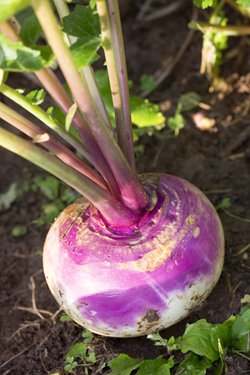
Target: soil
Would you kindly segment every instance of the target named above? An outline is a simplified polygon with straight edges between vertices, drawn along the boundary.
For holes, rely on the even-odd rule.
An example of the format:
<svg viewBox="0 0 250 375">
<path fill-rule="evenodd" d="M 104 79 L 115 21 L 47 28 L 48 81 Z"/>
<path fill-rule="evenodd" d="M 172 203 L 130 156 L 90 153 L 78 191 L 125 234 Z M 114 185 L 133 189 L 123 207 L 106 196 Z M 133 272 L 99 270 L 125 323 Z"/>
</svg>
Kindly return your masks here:
<svg viewBox="0 0 250 375">
<path fill-rule="evenodd" d="M 204 318 L 211 322 L 222 322 L 231 315 L 239 312 L 243 296 L 250 293 L 249 261 L 248 250 L 240 252 L 250 241 L 250 223 L 240 218 L 249 218 L 250 196 L 249 192 L 250 180 L 250 133 L 249 129 L 250 55 L 249 51 L 243 52 L 244 64 L 238 64 L 238 59 L 229 60 L 223 65 L 222 74 L 229 87 L 225 93 L 209 92 L 209 81 L 199 73 L 202 36 L 197 31 L 179 63 L 174 68 L 165 82 L 151 95 L 150 99 L 160 103 L 167 116 L 173 115 L 180 94 L 191 91 L 198 92 L 206 106 L 186 114 L 186 125 L 178 137 L 164 138 L 144 136 L 140 141 L 144 146 L 144 153 L 137 156 L 138 172 L 165 172 L 185 178 L 201 189 L 215 205 L 229 197 L 232 206 L 219 212 L 225 230 L 226 246 L 225 265 L 219 282 L 207 300 L 200 306 L 185 320 L 162 332 L 163 337 L 177 336 L 183 333 L 186 323 Z M 1 334 L 0 373 L 6 375 L 35 375 L 53 373 L 63 374 L 64 358 L 70 346 L 81 339 L 82 329 L 70 322 L 61 322 L 58 307 L 47 287 L 42 272 L 42 249 L 47 227 L 38 228 L 33 222 L 39 215 L 44 197 L 36 193 L 29 192 L 15 202 L 8 211 L 2 213 L 0 218 L 1 258 L 0 264 L 1 306 L 0 320 Z M 138 22 L 135 18 L 142 2 L 138 1 L 131 5 L 124 21 L 126 50 L 128 59 L 129 76 L 138 84 L 138 78 L 143 74 L 152 74 L 163 67 L 168 58 L 176 55 L 188 31 L 187 24 L 193 13 L 190 5 L 170 16 L 150 22 Z M 93 345 L 100 363 L 89 370 L 89 374 L 108 373 L 103 364 L 120 353 L 126 353 L 137 358 L 153 358 L 164 353 L 163 349 L 154 346 L 152 342 L 143 337 L 131 339 L 115 339 L 95 336 Z M 36 167 L 1 149 L 0 192 L 4 192 L 12 182 L 21 182 L 27 177 L 42 173 Z M 226 374 L 235 375 L 250 373 L 249 361 L 237 355 L 229 354 L 226 359 Z M 203 112 L 207 117 L 215 119 L 215 126 L 209 131 L 202 131 L 195 126 L 191 116 L 198 111 Z M 23 237 L 14 238 L 10 233 L 14 225 L 25 225 L 29 230 Z M 84 373 L 82 368 L 78 368 L 74 373 L 80 374 Z M 19 77 L 15 87 L 21 87 Z M 30 88 L 30 83 L 23 78 L 26 85 Z"/>
</svg>

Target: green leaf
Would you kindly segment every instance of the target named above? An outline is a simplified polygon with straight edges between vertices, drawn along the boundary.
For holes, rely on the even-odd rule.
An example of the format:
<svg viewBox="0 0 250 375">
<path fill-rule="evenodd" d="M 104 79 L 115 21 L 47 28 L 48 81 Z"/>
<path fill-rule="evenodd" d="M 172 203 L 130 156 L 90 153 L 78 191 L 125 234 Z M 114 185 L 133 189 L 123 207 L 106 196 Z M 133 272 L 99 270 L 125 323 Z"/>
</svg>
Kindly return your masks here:
<svg viewBox="0 0 250 375">
<path fill-rule="evenodd" d="M 165 119 L 164 115 L 160 111 L 158 105 L 151 103 L 146 99 L 141 98 L 130 94 L 130 102 L 132 122 L 135 125 L 140 128 L 150 127 L 154 127 L 158 130 L 162 129 L 165 125 Z M 98 70 L 95 75 L 108 112 L 110 118 L 113 124 L 115 119 L 110 86 L 108 78 L 107 70 Z"/>
<path fill-rule="evenodd" d="M 27 232 L 27 228 L 25 226 L 21 225 L 16 225 L 18 226 L 13 227 L 11 231 L 11 235 L 14 237 L 20 237 L 24 236 Z"/>
<path fill-rule="evenodd" d="M 51 49 L 48 45 L 34 45 L 29 47 L 40 52 L 41 56 L 46 63 L 45 64 L 46 67 L 50 67 L 55 60 L 55 57 Z"/>
<path fill-rule="evenodd" d="M 193 353 L 192 353 L 186 357 L 181 363 L 178 368 L 177 373 L 183 375 L 205 375 L 208 368 L 212 367 L 212 363 L 208 359 L 204 357 L 200 357 L 197 355 Z"/>
<path fill-rule="evenodd" d="M 231 345 L 231 331 L 234 319 L 230 318 L 229 319 L 224 322 L 225 323 L 214 325 L 211 329 L 211 342 L 215 350 L 219 352 L 220 353 L 222 347 L 223 350 L 229 348 Z M 221 353 L 224 356 L 226 354 L 226 350 L 225 352 Z"/>
<path fill-rule="evenodd" d="M 87 330 L 85 330 L 84 332 L 83 330 L 82 336 L 84 339 L 84 343 L 87 344 L 88 344 L 93 341 L 94 337 L 93 333 Z"/>
<path fill-rule="evenodd" d="M 67 314 L 63 314 L 62 316 L 61 314 L 60 321 L 63 322 L 72 321 L 72 320 Z"/>
<path fill-rule="evenodd" d="M 96 0 L 90 0 L 89 5 L 91 9 L 94 9 L 96 6 Z"/>
<path fill-rule="evenodd" d="M 96 356 L 94 352 L 90 352 L 87 357 L 86 360 L 86 361 L 94 364 L 95 362 L 96 364 L 97 359 L 96 361 Z"/>
<path fill-rule="evenodd" d="M 143 362 L 140 360 L 134 359 L 125 354 L 120 354 L 119 356 L 112 360 L 108 362 L 108 366 L 110 367 L 112 371 L 111 374 L 114 375 L 130 375 L 134 370 L 138 369 L 139 365 Z"/>
<path fill-rule="evenodd" d="M 72 122 L 73 119 L 77 110 L 77 105 L 75 102 L 69 109 L 67 115 L 66 114 L 65 124 L 65 128 L 67 132 L 68 132 L 71 126 Z"/>
<path fill-rule="evenodd" d="M 232 203 L 230 198 L 228 197 L 226 197 L 222 199 L 216 206 L 216 210 L 225 209 L 229 208 L 230 206 L 231 208 Z"/>
<path fill-rule="evenodd" d="M 152 126 L 159 130 L 165 127 L 165 116 L 161 113 L 158 105 L 151 103 L 146 99 L 142 99 L 139 97 L 131 95 L 130 97 L 130 101 L 131 113 L 132 123 L 138 127 L 148 127 Z"/>
<path fill-rule="evenodd" d="M 188 92 L 180 96 L 178 103 L 181 107 L 181 112 L 191 111 L 192 110 L 196 108 L 201 100 L 201 98 L 199 94 L 195 92 Z"/>
<path fill-rule="evenodd" d="M 86 359 L 87 349 L 85 344 L 81 342 L 79 342 L 73 345 L 72 345 L 67 354 L 66 359 L 67 361 L 67 357 L 79 358 L 83 360 L 85 360 Z"/>
<path fill-rule="evenodd" d="M 236 316 L 234 321 L 232 325 L 232 347 L 239 350 L 244 351 L 249 351 L 250 349 L 250 308 L 247 307 L 242 309 L 240 315 Z"/>
<path fill-rule="evenodd" d="M 38 220 L 37 224 L 40 226 L 44 225 L 49 224 L 57 217 L 64 208 L 64 207 L 63 203 L 59 200 L 56 200 L 51 203 L 49 203 L 43 204 L 42 209 L 42 213 L 39 219 Z"/>
<path fill-rule="evenodd" d="M 0 23 L 1 23 L 6 20 L 12 16 L 16 13 L 20 11 L 30 4 L 31 0 L 1 0 L 0 10 L 1 8 L 0 17 Z"/>
<path fill-rule="evenodd" d="M 143 74 L 140 78 L 140 91 L 143 92 L 150 92 L 155 89 L 156 85 L 156 80 L 154 76 L 153 75 L 149 75 Z"/>
<path fill-rule="evenodd" d="M 86 37 L 90 38 L 95 37 L 99 37 L 100 33 L 101 33 L 98 15 L 88 6 L 76 5 L 73 12 L 69 15 L 63 18 L 63 31 L 70 35 L 78 37 Z"/>
<path fill-rule="evenodd" d="M 139 370 L 136 375 L 153 375 L 151 374 L 158 375 L 170 375 L 170 369 L 174 366 L 174 362 L 172 358 L 172 357 L 167 361 L 161 357 L 158 357 L 158 358 L 150 360 L 146 360 L 142 362 L 139 366 Z"/>
<path fill-rule="evenodd" d="M 17 184 L 15 182 L 10 185 L 5 193 L 0 194 L 0 212 L 4 212 L 4 211 L 8 210 L 18 197 L 19 195 L 19 190 Z"/>
<path fill-rule="evenodd" d="M 236 3 L 240 6 L 247 8 L 249 8 L 250 6 L 250 0 L 236 0 Z"/>
<path fill-rule="evenodd" d="M 34 12 L 33 12 L 26 16 L 21 24 L 20 36 L 24 44 L 29 46 L 34 45 L 42 34 L 42 29 Z"/>
<path fill-rule="evenodd" d="M 182 114 L 177 111 L 175 115 L 175 116 L 169 118 L 167 122 L 167 126 L 174 132 L 175 136 L 178 136 L 180 131 L 180 130 L 184 128 L 186 123 L 185 119 L 182 115 Z"/>
<path fill-rule="evenodd" d="M 205 9 L 209 7 L 215 7 L 217 5 L 218 1 L 219 0 L 194 0 L 194 5 L 203 9 Z"/>
<path fill-rule="evenodd" d="M 44 196 L 48 199 L 54 201 L 59 195 L 59 187 L 60 183 L 58 179 L 52 176 L 47 176 L 37 175 L 33 180 L 33 187 L 32 185 L 33 190 L 35 190 L 39 189 Z"/>
<path fill-rule="evenodd" d="M 212 362 L 220 358 L 218 351 L 215 350 L 212 344 L 210 335 L 212 326 L 212 324 L 206 322 L 206 320 L 202 319 L 192 324 L 188 324 L 180 342 L 181 350 L 184 353 L 191 351 L 201 356 L 205 356 L 207 358 Z"/>
<path fill-rule="evenodd" d="M 69 363 L 64 366 L 64 370 L 69 373 L 72 373 L 74 369 L 78 366 L 78 363 L 76 361 L 75 362 L 73 358 L 68 357 L 67 356 L 66 361 Z"/>
<path fill-rule="evenodd" d="M 84 37 L 78 38 L 77 42 L 73 44 L 70 48 L 72 52 L 74 60 L 75 63 L 78 69 L 91 64 L 95 61 L 99 59 L 99 55 L 97 54 L 97 50 L 100 48 L 101 44 L 101 39 L 98 37 L 91 37 L 88 36 Z"/>
<path fill-rule="evenodd" d="M 74 190 L 68 186 L 62 184 L 63 188 L 61 186 L 61 190 L 60 199 L 65 205 L 68 205 L 74 202 L 80 195 L 79 193 L 78 193 Z"/>
<path fill-rule="evenodd" d="M 46 93 L 44 89 L 39 89 L 41 90 L 33 90 L 28 93 L 25 97 L 34 105 L 39 105 L 43 103 L 46 95 Z"/>
<path fill-rule="evenodd" d="M 0 68 L 8 71 L 23 72 L 21 71 L 31 72 L 39 70 L 48 64 L 48 60 L 45 60 L 40 50 L 36 49 L 32 49 L 29 47 L 24 46 L 22 42 L 14 42 L 8 39 L 4 34 L 0 33 Z"/>
</svg>

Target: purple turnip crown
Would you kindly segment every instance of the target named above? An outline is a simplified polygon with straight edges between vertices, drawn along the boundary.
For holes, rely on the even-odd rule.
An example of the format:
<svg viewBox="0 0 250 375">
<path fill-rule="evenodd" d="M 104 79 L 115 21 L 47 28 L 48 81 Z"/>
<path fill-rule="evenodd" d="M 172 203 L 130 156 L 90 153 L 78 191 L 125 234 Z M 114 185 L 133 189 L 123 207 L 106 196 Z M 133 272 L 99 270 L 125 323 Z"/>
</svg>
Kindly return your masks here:
<svg viewBox="0 0 250 375">
<path fill-rule="evenodd" d="M 222 227 L 216 211 L 206 197 L 196 188 L 185 180 L 169 175 L 150 174 L 141 177 L 141 181 L 151 200 L 148 207 L 138 224 L 125 228 L 114 230 L 109 229 L 100 216 L 97 210 L 81 199 L 63 211 L 49 231 L 44 248 L 44 270 L 49 287 L 60 305 L 76 322 L 94 332 L 108 336 L 118 337 L 141 336 L 168 327 L 186 316 L 207 297 L 218 280 L 222 269 L 224 254 L 224 239 Z"/>
</svg>

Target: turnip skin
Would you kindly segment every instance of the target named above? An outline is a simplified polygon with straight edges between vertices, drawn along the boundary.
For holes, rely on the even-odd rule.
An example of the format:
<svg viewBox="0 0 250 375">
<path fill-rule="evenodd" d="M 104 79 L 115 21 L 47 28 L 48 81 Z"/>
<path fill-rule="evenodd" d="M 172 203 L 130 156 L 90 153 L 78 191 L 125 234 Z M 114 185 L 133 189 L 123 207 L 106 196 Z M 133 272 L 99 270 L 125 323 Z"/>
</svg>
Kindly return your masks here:
<svg viewBox="0 0 250 375">
<path fill-rule="evenodd" d="M 141 219 L 139 225 L 124 229 L 109 230 L 94 208 L 90 208 L 82 199 L 65 209 L 50 229 L 44 247 L 44 272 L 51 291 L 62 308 L 79 324 L 98 334 L 116 337 L 128 337 L 144 335 L 167 327 L 182 319 L 206 298 L 218 280 L 222 269 L 224 256 L 224 239 L 222 227 L 216 211 L 206 197 L 195 187 L 183 179 L 168 175 L 150 174 L 141 176 L 142 183 L 152 198 L 151 207 Z"/>
</svg>

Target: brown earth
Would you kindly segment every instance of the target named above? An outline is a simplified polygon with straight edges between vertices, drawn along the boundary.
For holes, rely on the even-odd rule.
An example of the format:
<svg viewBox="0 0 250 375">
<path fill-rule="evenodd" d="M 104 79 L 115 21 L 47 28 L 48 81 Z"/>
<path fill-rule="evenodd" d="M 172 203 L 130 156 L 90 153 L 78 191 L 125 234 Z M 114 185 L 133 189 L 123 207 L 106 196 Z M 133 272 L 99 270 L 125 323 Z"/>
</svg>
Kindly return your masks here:
<svg viewBox="0 0 250 375">
<path fill-rule="evenodd" d="M 201 43 L 201 35 L 196 33 L 185 53 L 168 78 L 150 98 L 165 107 L 167 116 L 172 115 L 179 97 L 183 93 L 194 90 L 201 95 L 203 103 L 211 107 L 200 109 L 207 117 L 215 119 L 216 123 L 212 131 L 202 131 L 196 128 L 192 120 L 193 112 L 186 115 L 187 124 L 178 137 L 163 138 L 144 136 L 141 142 L 145 145 L 144 152 L 138 156 L 138 172 L 165 172 L 186 178 L 200 188 L 215 205 L 225 197 L 230 198 L 232 205 L 227 211 L 242 218 L 249 218 L 250 196 L 249 192 L 250 180 L 250 134 L 249 127 L 250 57 L 249 48 L 243 52 L 244 64 L 238 64 L 238 59 L 230 60 L 224 64 L 222 74 L 228 84 L 228 90 L 224 94 L 210 93 L 208 80 L 199 74 Z M 38 228 L 33 222 L 39 215 L 43 197 L 34 193 L 28 193 L 0 216 L 0 238 L 1 258 L 0 262 L 1 308 L 0 316 L 1 334 L 0 373 L 6 375 L 35 375 L 51 373 L 56 370 L 63 374 L 64 358 L 70 346 L 81 339 L 82 328 L 69 323 L 59 322 L 58 307 L 47 287 L 42 272 L 42 248 L 47 228 Z M 249 258 L 247 250 L 238 254 L 250 241 L 250 223 L 239 218 L 231 216 L 225 211 L 219 211 L 225 231 L 226 245 L 225 265 L 220 281 L 210 296 L 189 318 L 162 332 L 163 337 L 177 336 L 183 333 L 186 323 L 205 317 L 209 322 L 222 322 L 232 314 L 238 313 L 241 307 L 241 298 L 246 294 L 250 294 Z M 132 6 L 124 21 L 126 48 L 130 77 L 137 83 L 141 74 L 151 74 L 163 67 L 168 58 L 176 55 L 188 32 L 187 25 L 192 15 L 192 7 L 186 7 L 173 15 L 147 23 L 140 23 L 134 18 L 139 11 L 140 1 Z M 102 364 L 120 353 L 126 353 L 137 358 L 153 358 L 165 352 L 145 338 L 125 339 L 104 338 L 96 336 L 93 343 L 96 353 Z M 1 148 L 0 192 L 4 192 L 13 181 L 21 182 L 28 175 L 35 175 L 41 171 Z M 235 375 L 250 373 L 248 361 L 236 355 L 229 355 L 226 359 L 227 367 L 226 374 Z M 16 238 L 11 235 L 11 229 L 19 223 L 28 226 L 28 232 L 25 236 Z M 37 308 L 44 310 L 39 317 L 32 309 L 32 290 Z M 94 367 L 88 374 L 106 373 L 107 370 Z M 83 368 L 78 368 L 74 374 L 84 373 Z M 15 85 L 20 88 L 20 79 Z M 24 80 L 26 86 L 31 84 Z"/>
</svg>

